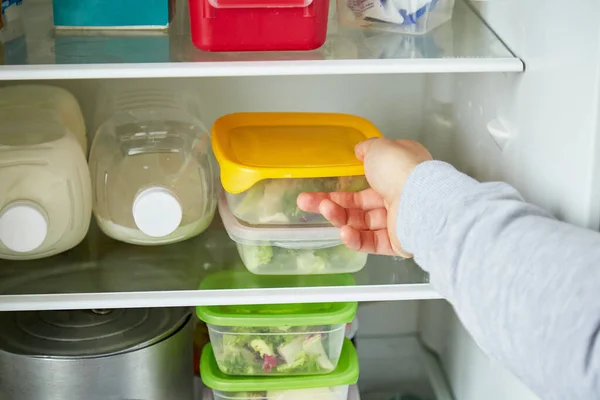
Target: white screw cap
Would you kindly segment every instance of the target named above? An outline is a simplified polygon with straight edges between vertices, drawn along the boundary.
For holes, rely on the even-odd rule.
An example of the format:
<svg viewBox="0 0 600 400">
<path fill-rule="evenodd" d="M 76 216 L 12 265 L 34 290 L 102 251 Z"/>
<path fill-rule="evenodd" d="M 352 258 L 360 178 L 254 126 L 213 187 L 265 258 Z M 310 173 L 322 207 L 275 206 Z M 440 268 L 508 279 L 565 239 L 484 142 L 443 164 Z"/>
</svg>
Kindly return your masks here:
<svg viewBox="0 0 600 400">
<path fill-rule="evenodd" d="M 48 232 L 48 220 L 46 214 L 42 208 L 34 202 L 28 201 L 15 201 L 4 207 L 0 213 L 0 241 L 9 249 L 15 252 L 24 253 L 32 251 L 40 247 L 45 240 Z"/>
<path fill-rule="evenodd" d="M 174 194 L 166 188 L 157 186 L 153 186 L 143 190 L 135 198 L 132 209 L 134 220 L 139 230 L 150 237 L 164 237 L 174 232 L 179 226 L 182 220 L 182 208 L 178 200 Z"/>
</svg>

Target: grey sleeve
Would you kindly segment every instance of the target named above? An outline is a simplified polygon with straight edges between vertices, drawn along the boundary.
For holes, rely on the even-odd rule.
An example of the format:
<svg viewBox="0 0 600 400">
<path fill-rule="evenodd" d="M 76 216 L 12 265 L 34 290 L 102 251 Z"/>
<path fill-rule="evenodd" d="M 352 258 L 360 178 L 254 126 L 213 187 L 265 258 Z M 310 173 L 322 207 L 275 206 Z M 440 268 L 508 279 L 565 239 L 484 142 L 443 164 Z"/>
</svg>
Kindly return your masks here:
<svg viewBox="0 0 600 400">
<path fill-rule="evenodd" d="M 396 231 L 403 247 L 415 255 L 416 263 L 429 272 L 432 285 L 452 303 L 459 317 L 481 348 L 512 371 L 544 400 L 583 400 L 600 399 L 600 234 L 558 221 L 542 209 L 524 202 L 516 190 L 505 183 L 480 183 L 442 162 L 433 161 L 418 165 L 406 182 L 400 202 Z"/>
</svg>

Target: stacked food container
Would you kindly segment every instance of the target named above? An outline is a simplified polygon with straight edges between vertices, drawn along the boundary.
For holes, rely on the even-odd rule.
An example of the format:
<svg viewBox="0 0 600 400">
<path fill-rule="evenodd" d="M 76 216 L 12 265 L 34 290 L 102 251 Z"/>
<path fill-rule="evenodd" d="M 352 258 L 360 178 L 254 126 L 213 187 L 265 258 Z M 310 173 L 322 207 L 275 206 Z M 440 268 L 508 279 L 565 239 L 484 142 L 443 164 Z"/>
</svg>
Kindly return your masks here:
<svg viewBox="0 0 600 400">
<path fill-rule="evenodd" d="M 359 117 L 340 114 L 308 113 L 243 113 L 229 115 L 217 120 L 212 131 L 213 150 L 221 168 L 221 181 L 225 190 L 219 201 L 219 211 L 228 234 L 237 244 L 240 255 L 246 267 L 255 274 L 281 275 L 324 274 L 356 272 L 364 267 L 368 255 L 347 249 L 341 242 L 338 229 L 330 225 L 321 215 L 301 211 L 297 205 L 298 195 L 303 192 L 330 192 L 341 191 L 354 192 L 368 188 L 361 162 L 355 157 L 354 148 L 359 142 L 381 135 L 374 125 Z"/>
<path fill-rule="evenodd" d="M 204 349 L 201 356 L 200 373 L 204 383 L 212 389 L 216 400 L 233 398 L 244 399 L 287 399 L 346 400 L 349 386 L 357 382 L 359 369 L 356 352 L 352 343 L 345 338 L 345 327 L 355 316 L 358 303 L 326 303 L 319 304 L 262 305 L 246 306 L 210 306 L 197 308 L 197 316 L 207 324 L 211 342 Z"/>
</svg>

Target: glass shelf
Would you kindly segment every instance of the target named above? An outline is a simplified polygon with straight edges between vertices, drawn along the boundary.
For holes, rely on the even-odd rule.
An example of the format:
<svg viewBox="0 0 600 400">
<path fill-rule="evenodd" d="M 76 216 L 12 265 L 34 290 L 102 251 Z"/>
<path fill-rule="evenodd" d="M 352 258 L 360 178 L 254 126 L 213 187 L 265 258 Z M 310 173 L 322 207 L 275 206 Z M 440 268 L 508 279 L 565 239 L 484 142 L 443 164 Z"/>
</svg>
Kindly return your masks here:
<svg viewBox="0 0 600 400">
<path fill-rule="evenodd" d="M 390 257 L 370 256 L 365 269 L 353 275 L 263 277 L 246 272 L 235 247 L 217 217 L 212 226 L 200 236 L 181 243 L 165 246 L 148 247 L 131 245 L 115 241 L 105 236 L 93 225 L 85 241 L 70 251 L 45 259 L 26 261 L 14 261 L 0 260 L 0 311 L 19 310 L 111 308 L 184 306 L 229 304 L 254 304 L 337 301 L 355 300 L 360 301 L 424 299 L 441 297 L 428 285 L 428 276 L 413 261 Z M 210 289 L 200 289 L 202 283 L 210 279 L 218 283 L 223 274 L 236 274 L 235 286 L 213 284 Z"/>
<path fill-rule="evenodd" d="M 24 2 L 23 25 L 17 27 L 23 34 L 5 44 L 4 65 L 0 65 L 0 80 L 169 77 L 352 74 L 468 72 L 519 72 L 524 70 L 524 64 L 510 52 L 500 40 L 463 1 L 457 1 L 453 20 L 424 36 L 414 36 L 370 30 L 338 27 L 334 14 L 329 23 L 328 38 L 325 45 L 319 50 L 304 52 L 240 53 L 209 53 L 198 50 L 191 44 L 186 0 L 177 5 L 178 12 L 168 32 L 154 31 L 131 31 L 53 30 L 51 0 L 29 0 Z"/>
</svg>

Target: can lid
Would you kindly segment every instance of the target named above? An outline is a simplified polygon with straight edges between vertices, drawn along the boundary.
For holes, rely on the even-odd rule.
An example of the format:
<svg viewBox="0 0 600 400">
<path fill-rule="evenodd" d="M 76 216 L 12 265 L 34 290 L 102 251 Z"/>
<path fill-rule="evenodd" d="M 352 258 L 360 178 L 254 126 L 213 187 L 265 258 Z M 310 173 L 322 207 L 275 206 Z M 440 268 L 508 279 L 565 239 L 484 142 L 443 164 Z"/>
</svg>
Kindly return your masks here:
<svg viewBox="0 0 600 400">
<path fill-rule="evenodd" d="M 190 317 L 189 308 L 150 308 L 146 309 L 82 310 L 59 310 L 0 313 L 0 350 L 10 353 L 38 357 L 71 359 L 72 358 L 91 358 L 129 352 L 150 346 L 170 336 L 182 327 Z"/>
<path fill-rule="evenodd" d="M 367 139 L 383 136 L 371 122 L 357 116 L 342 114 L 320 113 L 238 113 L 222 117 L 215 122 L 212 131 L 213 150 L 221 168 L 221 179 L 223 186 L 229 193 L 236 194 L 246 191 L 256 183 L 265 179 L 311 178 L 354 176 L 364 175 L 363 163 L 356 158 L 354 149 L 357 144 Z"/>
<path fill-rule="evenodd" d="M 345 338 L 337 367 L 333 372 L 323 375 L 312 375 L 307 376 L 297 375 L 272 377 L 268 376 L 230 376 L 219 370 L 211 344 L 206 345 L 203 349 L 200 364 L 200 372 L 204 384 L 214 390 L 234 392 L 287 390 L 321 388 L 356 384 L 359 374 L 359 365 L 357 353 L 350 340 Z"/>
<path fill-rule="evenodd" d="M 151 237 L 165 237 L 172 233 L 178 228 L 181 223 L 183 215 L 182 207 L 177 198 L 171 191 L 166 188 L 158 186 L 152 186 L 141 191 L 135 198 L 132 209 L 133 216 L 136 226 L 145 234 Z"/>
<path fill-rule="evenodd" d="M 37 204 L 31 201 L 15 201 L 4 207 L 0 213 L 0 241 L 9 249 L 15 252 L 22 253 L 33 251 L 42 245 L 46 238 L 48 231 L 48 220 L 45 211 Z"/>
</svg>

